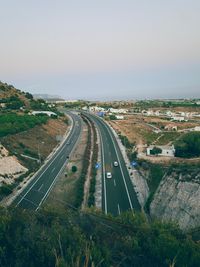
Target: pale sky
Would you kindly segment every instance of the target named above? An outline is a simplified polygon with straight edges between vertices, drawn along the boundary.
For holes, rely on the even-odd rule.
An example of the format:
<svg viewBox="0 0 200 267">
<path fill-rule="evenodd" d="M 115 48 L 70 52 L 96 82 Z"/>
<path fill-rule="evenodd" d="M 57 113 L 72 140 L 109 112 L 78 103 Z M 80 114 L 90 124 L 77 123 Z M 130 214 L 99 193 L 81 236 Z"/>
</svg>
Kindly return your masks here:
<svg viewBox="0 0 200 267">
<path fill-rule="evenodd" d="M 20 89 L 34 93 L 42 93 L 55 94 L 68 99 L 104 99 L 167 98 L 200 97 L 200 0 L 194 0 L 108 0 L 33 0 L 0 0 L 0 80 L 11 84 Z"/>
</svg>

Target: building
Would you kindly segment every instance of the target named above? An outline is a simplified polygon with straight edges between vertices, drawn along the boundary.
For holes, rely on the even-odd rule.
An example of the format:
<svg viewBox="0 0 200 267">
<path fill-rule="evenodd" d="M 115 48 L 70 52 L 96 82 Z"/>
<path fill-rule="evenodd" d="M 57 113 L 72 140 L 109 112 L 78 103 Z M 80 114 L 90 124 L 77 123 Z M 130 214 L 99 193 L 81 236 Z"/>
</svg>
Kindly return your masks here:
<svg viewBox="0 0 200 267">
<path fill-rule="evenodd" d="M 170 118 L 174 121 L 180 121 L 178 122 L 184 121 L 188 121 L 186 120 L 185 119 L 183 116 L 174 116 Z"/>
<path fill-rule="evenodd" d="M 110 107 L 109 112 L 116 114 L 125 114 L 129 111 L 126 109 L 117 109 L 111 108 Z"/>
<path fill-rule="evenodd" d="M 105 112 L 106 111 L 105 108 L 96 106 L 90 106 L 89 109 L 90 112 Z"/>
<path fill-rule="evenodd" d="M 115 117 L 117 118 L 115 119 L 122 120 L 124 119 L 124 116 L 122 115 L 116 115 Z"/>
<path fill-rule="evenodd" d="M 195 126 L 194 129 L 194 131 L 200 131 L 200 126 Z"/>
<path fill-rule="evenodd" d="M 28 114 L 33 115 L 44 114 L 49 116 L 49 117 L 53 116 L 57 116 L 57 114 L 53 112 L 49 111 L 33 111 Z"/>
<path fill-rule="evenodd" d="M 147 156 L 161 156 L 174 157 L 175 155 L 175 149 L 173 145 L 171 146 L 166 146 L 168 145 L 162 146 L 157 146 L 153 145 L 148 147 L 147 146 L 146 154 L 147 152 Z M 158 153 L 153 153 L 153 149 L 154 151 L 156 147 L 157 148 L 161 151 Z"/>
<path fill-rule="evenodd" d="M 177 126 L 172 124 L 167 124 L 169 125 L 166 125 L 164 129 L 168 131 L 177 131 Z"/>
</svg>

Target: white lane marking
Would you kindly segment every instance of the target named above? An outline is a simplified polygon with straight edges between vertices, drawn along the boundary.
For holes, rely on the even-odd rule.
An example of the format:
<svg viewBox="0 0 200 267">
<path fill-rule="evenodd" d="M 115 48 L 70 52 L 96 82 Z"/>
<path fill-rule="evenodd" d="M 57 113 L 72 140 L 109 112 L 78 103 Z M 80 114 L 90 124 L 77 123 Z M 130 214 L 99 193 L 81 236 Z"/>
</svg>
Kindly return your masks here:
<svg viewBox="0 0 200 267">
<path fill-rule="evenodd" d="M 53 173 L 55 169 L 55 166 L 51 171 L 51 173 Z"/>
<path fill-rule="evenodd" d="M 39 192 L 41 190 L 44 185 L 43 183 L 38 190 Z"/>
<path fill-rule="evenodd" d="M 113 143 L 117 157 L 119 164 L 123 179 L 124 183 L 128 198 L 131 209 L 133 210 L 132 202 L 131 201 L 127 186 L 125 179 L 124 174 L 122 170 L 121 164 L 118 153 L 116 147 L 115 142 L 114 142 L 112 134 L 110 129 L 106 123 L 104 123 L 106 127 L 107 128 Z"/>
<path fill-rule="evenodd" d="M 118 206 L 118 212 L 120 216 L 120 212 L 121 214 L 119 203 Z"/>
<path fill-rule="evenodd" d="M 67 164 L 68 159 L 66 159 L 66 160 L 62 167 L 54 179 L 51 185 L 42 199 L 36 209 L 36 211 L 40 208 L 41 204 L 42 204 L 49 194 L 51 190 L 51 189 L 55 183 L 57 178 L 63 170 L 65 167 L 66 162 Z M 76 141 L 74 146 L 71 151 L 70 154 L 74 151 L 75 147 L 78 142 L 82 131 L 82 127 L 81 128 L 81 129 L 79 137 Z M 80 125 L 82 126 L 82 124 Z"/>
<path fill-rule="evenodd" d="M 25 194 L 16 205 L 17 206 L 19 205 L 26 196 L 31 190 L 33 187 L 38 181 L 41 177 L 52 164 L 52 162 L 53 164 L 55 160 L 65 148 L 66 144 L 63 145 L 63 146 L 54 158 L 52 158 L 52 160 L 48 166 L 44 166 L 44 170 L 38 177 L 29 189 Z M 74 125 L 74 121 L 72 118 L 72 125 Z M 73 129 L 71 133 L 72 134 L 75 130 Z"/>
<path fill-rule="evenodd" d="M 61 159 L 65 156 L 63 155 L 62 155 Z"/>
<path fill-rule="evenodd" d="M 114 178 L 114 186 L 116 186 L 116 182 Z"/>
</svg>

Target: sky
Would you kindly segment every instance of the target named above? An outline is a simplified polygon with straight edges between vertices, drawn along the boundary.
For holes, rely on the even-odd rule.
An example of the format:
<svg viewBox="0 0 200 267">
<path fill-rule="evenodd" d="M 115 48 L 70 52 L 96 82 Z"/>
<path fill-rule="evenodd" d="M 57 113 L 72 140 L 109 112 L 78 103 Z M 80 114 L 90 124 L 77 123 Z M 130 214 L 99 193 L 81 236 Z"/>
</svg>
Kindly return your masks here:
<svg viewBox="0 0 200 267">
<path fill-rule="evenodd" d="M 58 95 L 66 99 L 111 100 L 126 99 L 177 98 L 200 98 L 200 0 L 170 0 L 166 1 L 156 0 L 69 0 L 0 0 L 0 80 L 12 84 L 19 89 L 33 93 L 40 93 Z"/>
</svg>

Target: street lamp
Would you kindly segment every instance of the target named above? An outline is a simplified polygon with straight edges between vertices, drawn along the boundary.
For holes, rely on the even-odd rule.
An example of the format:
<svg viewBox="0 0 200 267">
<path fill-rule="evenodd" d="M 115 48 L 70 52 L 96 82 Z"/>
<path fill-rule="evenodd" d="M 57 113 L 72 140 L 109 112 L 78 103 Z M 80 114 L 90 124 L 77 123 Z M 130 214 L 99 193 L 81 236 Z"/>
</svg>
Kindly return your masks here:
<svg viewBox="0 0 200 267">
<path fill-rule="evenodd" d="M 40 147 L 39 145 L 42 144 L 44 144 L 44 141 L 40 142 L 42 143 L 38 143 L 38 157 L 39 161 L 38 159 L 40 166 L 41 164 L 41 160 Z"/>
</svg>

